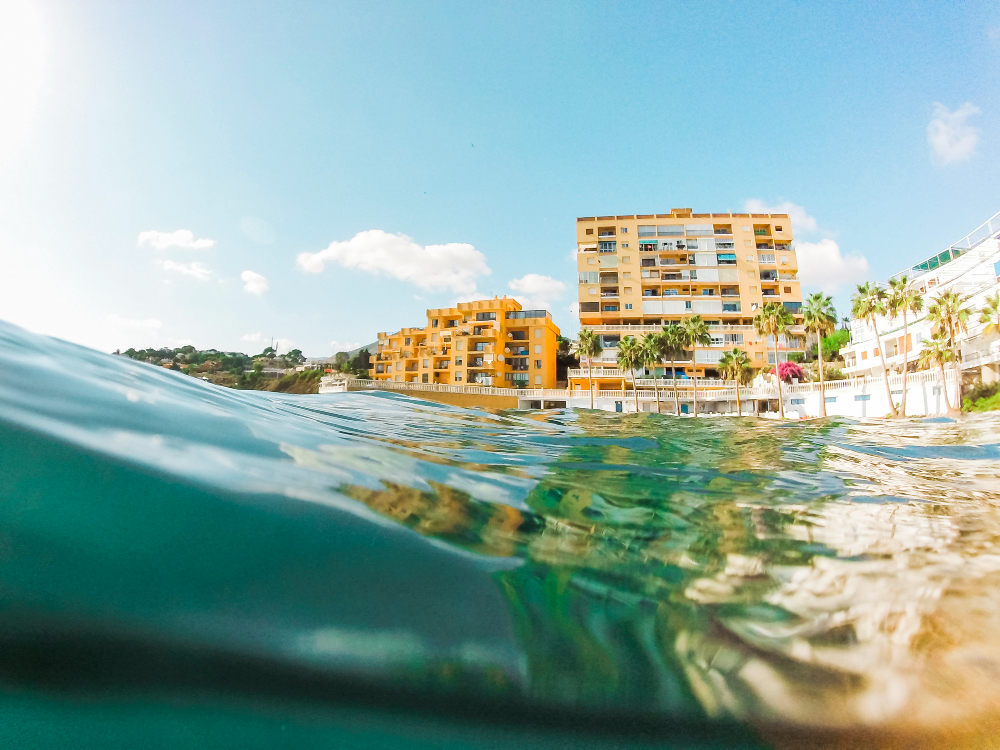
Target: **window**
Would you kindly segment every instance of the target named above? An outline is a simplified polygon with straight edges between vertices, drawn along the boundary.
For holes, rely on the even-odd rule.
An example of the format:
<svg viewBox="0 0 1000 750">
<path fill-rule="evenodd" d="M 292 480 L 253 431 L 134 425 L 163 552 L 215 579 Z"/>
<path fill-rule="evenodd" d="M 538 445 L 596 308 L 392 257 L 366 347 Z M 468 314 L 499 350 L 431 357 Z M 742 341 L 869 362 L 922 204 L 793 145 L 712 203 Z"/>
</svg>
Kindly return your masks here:
<svg viewBox="0 0 1000 750">
<path fill-rule="evenodd" d="M 621 227 L 619 231 L 622 233 L 628 233 L 628 228 L 626 227 Z"/>
<path fill-rule="evenodd" d="M 421 382 L 424 383 L 428 383 L 428 375 L 429 374 L 425 373 L 421 375 Z"/>
<path fill-rule="evenodd" d="M 630 256 L 624 256 L 622 259 L 622 263 L 625 264 L 629 264 L 630 262 Z"/>
<path fill-rule="evenodd" d="M 534 330 L 534 334 L 535 338 L 541 338 L 543 333 L 541 328 L 537 328 L 535 329 Z"/>
<path fill-rule="evenodd" d="M 617 243 L 614 241 L 600 241 L 599 244 L 599 253 L 612 253 L 616 252 L 617 248 Z"/>
<path fill-rule="evenodd" d="M 866 352 L 868 351 L 862 351 L 861 353 L 861 357 L 862 361 L 867 360 L 868 353 Z"/>
<path fill-rule="evenodd" d="M 632 294 L 632 288 L 630 287 L 624 287 L 624 294 Z"/>
<path fill-rule="evenodd" d="M 633 304 L 631 303 L 625 303 L 624 305 L 624 309 L 629 310 L 633 309 Z"/>
<path fill-rule="evenodd" d="M 588 257 L 587 262 L 589 265 L 593 265 L 596 264 L 596 259 L 594 258 L 589 258 Z"/>
<path fill-rule="evenodd" d="M 597 294 L 597 288 L 591 286 L 588 290 L 588 294 L 596 296 Z"/>
<path fill-rule="evenodd" d="M 408 337 L 407 336 L 404 340 L 405 344 L 403 345 L 409 346 L 411 342 L 411 339 Z"/>
<path fill-rule="evenodd" d="M 783 292 L 786 294 L 791 294 L 792 289 L 788 286 L 784 286 L 786 287 L 783 287 Z"/>
<path fill-rule="evenodd" d="M 860 395 L 855 395 L 854 400 L 857 402 L 869 401 L 871 397 L 870 394 L 858 394 Z"/>
<path fill-rule="evenodd" d="M 535 360 L 535 369 L 542 369 L 542 360 Z"/>
<path fill-rule="evenodd" d="M 423 359 L 422 362 L 422 366 L 423 368 L 427 368 L 429 365 L 429 360 L 427 359 Z"/>
<path fill-rule="evenodd" d="M 788 262 L 788 258 L 785 254 L 780 257 L 780 263 L 783 264 L 787 264 Z"/>
<path fill-rule="evenodd" d="M 618 305 L 604 305 L 602 309 L 602 311 L 609 312 L 618 311 Z"/>
<path fill-rule="evenodd" d="M 686 310 L 690 310 L 692 309 L 692 305 L 691 301 L 685 301 L 685 308 Z"/>
<path fill-rule="evenodd" d="M 702 296 L 714 296 L 715 292 L 715 290 L 711 288 L 704 288 L 701 290 Z"/>
<path fill-rule="evenodd" d="M 594 312 L 600 312 L 600 304 L 597 302 L 581 302 L 579 308 L 581 313 Z"/>
<path fill-rule="evenodd" d="M 542 380 L 541 376 L 535 376 L 535 384 L 537 385 L 541 385 L 542 381 Z"/>
<path fill-rule="evenodd" d="M 585 234 L 588 235 L 593 235 L 594 231 L 593 228 L 588 228 L 585 230 Z"/>
<path fill-rule="evenodd" d="M 390 364 L 389 363 L 386 367 L 386 372 L 392 372 L 392 365 Z"/>
<path fill-rule="evenodd" d="M 877 348 L 876 347 L 873 351 L 873 356 L 877 357 L 878 355 L 879 357 L 879 349 Z"/>
<path fill-rule="evenodd" d="M 747 225 L 744 225 L 740 228 L 742 228 L 742 231 L 747 232 L 751 231 L 751 226 Z"/>
<path fill-rule="evenodd" d="M 837 401 L 837 397 L 831 397 L 827 396 L 829 397 L 825 397 L 825 403 L 834 403 Z"/>
<path fill-rule="evenodd" d="M 460 373 L 456 373 L 455 377 L 455 381 L 458 382 L 462 382 L 462 376 Z"/>
<path fill-rule="evenodd" d="M 746 262 L 750 263 L 754 262 L 754 257 L 751 255 L 746 255 L 745 258 Z"/>
<path fill-rule="evenodd" d="M 683 236 L 684 232 L 684 228 L 683 225 L 660 225 L 656 227 L 658 236 Z"/>
<path fill-rule="evenodd" d="M 774 229 L 777 232 L 781 232 L 783 231 L 782 226 L 775 226 Z"/>
<path fill-rule="evenodd" d="M 623 274 L 623 278 L 626 279 L 631 279 L 631 273 L 629 272 L 624 272 Z"/>
<path fill-rule="evenodd" d="M 476 314 L 476 321 L 491 321 L 496 320 L 496 312 L 481 312 Z"/>
<path fill-rule="evenodd" d="M 651 237 L 656 235 L 656 227 L 649 225 L 640 225 L 637 229 L 638 237 Z"/>
<path fill-rule="evenodd" d="M 438 327 L 438 319 L 433 319 L 432 323 L 432 327 Z"/>
<path fill-rule="evenodd" d="M 459 350 L 463 350 L 464 348 L 464 341 L 460 339 L 456 341 L 456 349 Z"/>
<path fill-rule="evenodd" d="M 748 290 L 752 293 L 757 293 L 758 289 L 757 286 L 750 286 Z"/>
<path fill-rule="evenodd" d="M 744 243 L 745 247 L 752 247 L 752 244 L 750 240 L 744 240 Z"/>
<path fill-rule="evenodd" d="M 460 366 L 464 363 L 462 357 L 456 357 L 455 364 L 456 362 L 456 366 Z"/>
<path fill-rule="evenodd" d="M 542 352 L 542 347 L 540 344 L 536 344 L 535 347 L 535 353 L 537 354 L 541 354 Z"/>
<path fill-rule="evenodd" d="M 433 342 L 437 342 L 438 340 L 438 334 L 434 333 L 433 335 L 432 333 L 431 340 Z"/>
<path fill-rule="evenodd" d="M 755 359 L 760 360 L 764 359 L 763 358 L 763 353 L 758 351 L 759 352 L 755 352 Z"/>
<path fill-rule="evenodd" d="M 805 399 L 803 398 L 794 398 L 789 402 L 793 405 L 804 405 L 805 403 Z"/>
<path fill-rule="evenodd" d="M 629 246 L 630 245 L 626 242 L 623 242 L 622 244 L 622 248 L 628 248 Z"/>
<path fill-rule="evenodd" d="M 599 276 L 598 272 L 579 272 L 579 284 L 594 284 L 598 283 Z"/>
</svg>

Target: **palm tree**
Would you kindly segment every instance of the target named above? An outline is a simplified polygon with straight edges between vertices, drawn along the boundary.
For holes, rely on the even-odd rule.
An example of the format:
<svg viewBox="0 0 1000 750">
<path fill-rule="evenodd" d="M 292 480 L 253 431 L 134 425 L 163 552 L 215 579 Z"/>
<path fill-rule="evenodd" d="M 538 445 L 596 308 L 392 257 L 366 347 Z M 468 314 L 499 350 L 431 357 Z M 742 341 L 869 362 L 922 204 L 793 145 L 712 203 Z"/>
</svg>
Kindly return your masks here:
<svg viewBox="0 0 1000 750">
<path fill-rule="evenodd" d="M 888 375 L 885 363 L 884 348 L 877 327 L 877 317 L 887 315 L 887 295 L 884 289 L 876 283 L 866 282 L 857 286 L 857 292 L 852 298 L 852 315 L 869 323 L 874 329 L 878 351 L 883 371 L 883 378 L 887 399 L 892 416 L 898 416 L 898 412 L 892 400 L 888 382 Z"/>
<path fill-rule="evenodd" d="M 774 345 L 775 373 L 777 373 L 780 417 L 784 420 L 783 397 L 778 362 L 777 344 L 778 336 L 786 332 L 788 327 L 794 324 L 794 317 L 780 302 L 768 302 L 754 318 L 754 327 L 759 335 L 773 337 Z"/>
<path fill-rule="evenodd" d="M 992 332 L 1000 333 L 1000 291 L 991 298 L 986 298 L 984 305 L 980 312 L 979 322 L 985 324 L 984 334 L 988 334 Z"/>
<path fill-rule="evenodd" d="M 694 315 L 683 320 L 680 326 L 682 336 L 686 346 L 692 347 L 692 358 L 694 378 L 693 399 L 693 414 L 697 417 L 697 387 L 698 383 L 697 368 L 697 351 L 699 346 L 707 346 L 711 344 L 711 339 L 707 325 L 699 315 Z"/>
<path fill-rule="evenodd" d="M 626 336 L 620 342 L 618 347 L 617 362 L 620 369 L 630 371 L 632 379 L 636 410 L 637 414 L 639 410 L 635 371 L 642 361 L 642 346 L 636 338 L 631 336 Z"/>
<path fill-rule="evenodd" d="M 932 339 L 925 339 L 924 346 L 918 356 L 918 366 L 929 369 L 936 364 L 940 369 L 942 392 L 945 400 L 946 408 L 949 412 L 952 411 L 948 396 L 945 377 L 944 363 L 953 357 L 945 333 L 940 330 L 933 334 Z"/>
<path fill-rule="evenodd" d="M 590 408 L 594 409 L 594 395 L 592 371 L 592 362 L 593 358 L 598 357 L 602 354 L 603 348 L 600 342 L 600 338 L 594 331 L 587 329 L 581 329 L 574 347 L 579 357 L 586 358 L 588 366 L 588 384 L 590 392 Z"/>
<path fill-rule="evenodd" d="M 720 360 L 720 370 L 724 378 L 728 380 L 736 380 L 736 396 L 738 417 L 742 415 L 740 392 L 740 385 L 748 383 L 748 375 L 752 380 L 752 369 L 750 360 L 746 352 L 738 348 L 724 352 Z"/>
<path fill-rule="evenodd" d="M 968 298 L 964 298 L 954 291 L 948 291 L 940 294 L 932 300 L 927 310 L 927 319 L 937 326 L 938 331 L 943 331 L 951 351 L 956 373 L 955 410 L 961 410 L 961 383 L 960 356 L 958 335 L 963 332 L 967 332 L 969 319 L 972 313 L 971 309 L 963 306 Z"/>
<path fill-rule="evenodd" d="M 678 355 L 683 356 L 684 348 L 684 336 L 679 326 L 675 322 L 664 326 L 657 336 L 663 359 L 669 359 L 671 366 L 671 371 L 675 405 L 675 414 L 680 415 L 679 402 L 679 397 L 676 384 L 676 362 Z"/>
<path fill-rule="evenodd" d="M 814 332 L 817 337 L 818 366 L 820 385 L 820 409 L 822 417 L 826 417 L 825 392 L 822 352 L 822 337 L 831 333 L 835 329 L 837 322 L 836 313 L 830 296 L 825 296 L 820 291 L 809 296 L 802 310 L 806 332 Z"/>
<path fill-rule="evenodd" d="M 654 390 L 656 401 L 656 410 L 658 414 L 661 412 L 658 390 L 658 383 L 656 373 L 656 365 L 660 363 L 662 351 L 658 333 L 649 333 L 642 339 L 640 347 L 640 362 L 644 368 L 653 367 Z"/>
<path fill-rule="evenodd" d="M 900 410 L 901 415 L 905 417 L 906 413 L 908 354 L 909 343 L 907 314 L 912 313 L 916 316 L 923 308 L 923 297 L 917 289 L 910 287 L 908 277 L 904 275 L 900 277 L 889 281 L 889 292 L 887 302 L 887 309 L 891 317 L 895 318 L 901 314 L 903 319 L 903 372 L 902 395 Z"/>
</svg>

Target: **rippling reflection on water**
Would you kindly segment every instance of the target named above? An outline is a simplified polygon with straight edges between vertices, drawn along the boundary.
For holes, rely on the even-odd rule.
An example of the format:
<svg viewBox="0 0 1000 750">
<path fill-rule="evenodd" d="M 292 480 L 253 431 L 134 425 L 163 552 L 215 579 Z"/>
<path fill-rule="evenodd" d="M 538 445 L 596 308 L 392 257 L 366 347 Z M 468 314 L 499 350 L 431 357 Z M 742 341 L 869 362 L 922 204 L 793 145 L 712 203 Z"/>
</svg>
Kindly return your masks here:
<svg viewBox="0 0 1000 750">
<path fill-rule="evenodd" d="M 475 412 L 391 395 L 358 393 L 311 397 L 235 392 L 0 327 L 0 458 L 4 472 L 5 575 L 9 630 L 48 617 L 79 628 L 229 649 L 353 679 L 428 687 L 439 693 L 575 711 L 748 720 L 753 724 L 835 730 L 878 727 L 918 732 L 994 726 L 1000 704 L 1000 420 L 983 414 L 957 422 L 824 420 L 785 425 L 762 421 L 556 411 L 532 414 Z M 58 576 L 60 555 L 72 559 L 73 580 Z M 135 580 L 111 571 L 125 565 L 141 568 Z M 165 596 L 147 599 L 141 584 L 152 582 Z"/>
</svg>

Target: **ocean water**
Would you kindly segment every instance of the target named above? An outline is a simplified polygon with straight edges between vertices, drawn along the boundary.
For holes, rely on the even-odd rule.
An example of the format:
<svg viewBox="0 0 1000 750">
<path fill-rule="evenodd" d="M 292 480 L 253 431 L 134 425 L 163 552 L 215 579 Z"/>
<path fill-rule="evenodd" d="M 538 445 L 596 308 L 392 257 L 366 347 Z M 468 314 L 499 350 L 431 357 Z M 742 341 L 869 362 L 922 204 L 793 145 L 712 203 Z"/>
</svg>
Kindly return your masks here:
<svg viewBox="0 0 1000 750">
<path fill-rule="evenodd" d="M 305 396 L 229 390 L 155 367 L 95 352 L 0 323 L 0 745 L 14 747 L 626 747 L 917 746 L 991 746 L 1000 714 L 1000 422 L 990 414 L 954 420 L 822 420 L 786 424 L 754 419 L 698 419 L 561 410 L 496 413 L 452 407 L 384 392 Z"/>
</svg>

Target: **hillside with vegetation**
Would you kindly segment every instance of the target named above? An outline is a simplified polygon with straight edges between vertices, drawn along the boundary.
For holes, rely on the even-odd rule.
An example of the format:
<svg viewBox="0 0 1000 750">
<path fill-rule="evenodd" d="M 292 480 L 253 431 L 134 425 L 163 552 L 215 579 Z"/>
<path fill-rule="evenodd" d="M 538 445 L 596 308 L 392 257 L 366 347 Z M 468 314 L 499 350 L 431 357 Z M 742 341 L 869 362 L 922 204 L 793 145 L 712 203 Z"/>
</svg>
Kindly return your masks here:
<svg viewBox="0 0 1000 750">
<path fill-rule="evenodd" d="M 326 373 L 341 373 L 361 377 L 367 377 L 370 356 L 366 350 L 358 351 L 352 359 L 347 352 L 338 352 L 334 357 L 309 364 L 299 348 L 279 355 L 273 347 L 267 347 L 260 354 L 250 355 L 240 352 L 226 352 L 214 349 L 200 350 L 188 345 L 177 348 L 153 348 L 137 350 L 132 348 L 118 354 L 139 361 L 173 370 L 223 386 L 237 389 L 295 393 L 318 393 L 319 379 Z"/>
</svg>

